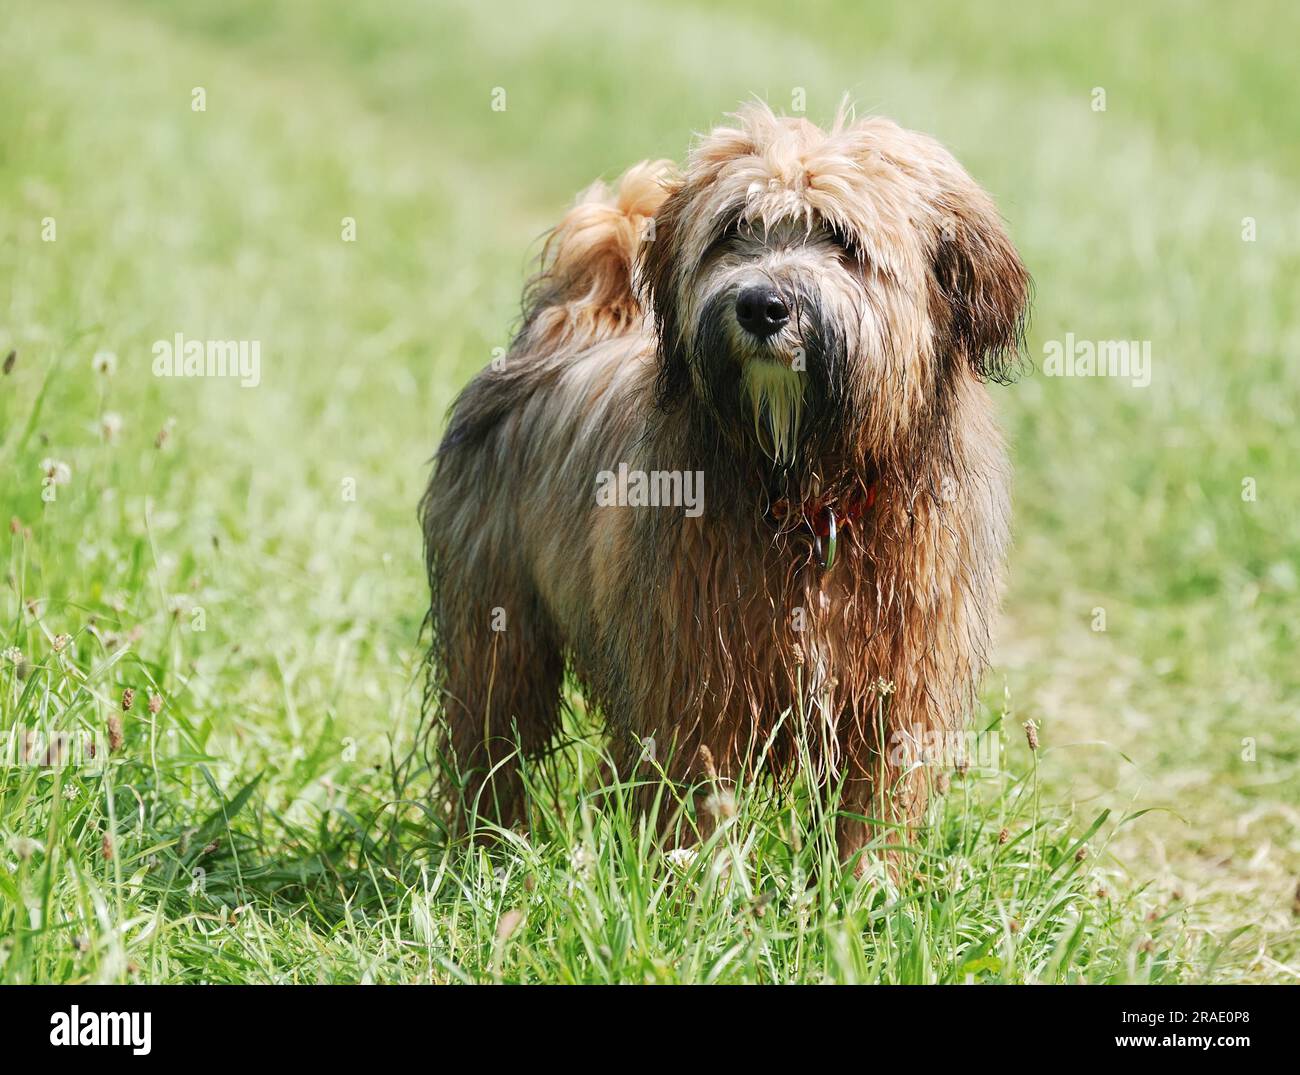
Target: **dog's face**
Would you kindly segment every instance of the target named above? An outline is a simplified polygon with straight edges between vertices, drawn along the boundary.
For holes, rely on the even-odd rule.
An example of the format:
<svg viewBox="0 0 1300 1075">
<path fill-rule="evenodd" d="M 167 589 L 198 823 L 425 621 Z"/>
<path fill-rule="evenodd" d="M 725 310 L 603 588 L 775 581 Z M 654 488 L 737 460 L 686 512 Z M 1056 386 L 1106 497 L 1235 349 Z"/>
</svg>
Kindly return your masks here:
<svg viewBox="0 0 1300 1075">
<path fill-rule="evenodd" d="M 649 293 L 660 338 L 659 398 L 666 409 L 691 395 L 734 444 L 751 446 L 778 466 L 815 468 L 827 456 L 886 462 L 939 423 L 955 378 L 999 377 L 1017 353 L 1029 279 L 989 198 L 937 142 L 878 118 L 836 125 L 828 135 L 805 120 L 778 118 L 762 105 L 741 112 L 739 127 L 715 130 L 691 154 L 686 171 L 656 214 L 654 232 L 642 249 L 641 277 Z"/>
</svg>

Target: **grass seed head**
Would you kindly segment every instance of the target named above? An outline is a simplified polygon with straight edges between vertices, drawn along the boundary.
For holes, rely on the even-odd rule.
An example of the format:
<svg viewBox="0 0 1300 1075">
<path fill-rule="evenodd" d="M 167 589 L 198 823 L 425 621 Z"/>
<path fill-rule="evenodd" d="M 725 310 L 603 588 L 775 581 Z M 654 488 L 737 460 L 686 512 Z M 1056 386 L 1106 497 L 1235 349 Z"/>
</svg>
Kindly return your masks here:
<svg viewBox="0 0 1300 1075">
<path fill-rule="evenodd" d="M 100 422 L 100 434 L 105 443 L 114 443 L 122 430 L 123 422 L 120 414 L 113 412 L 105 412 L 102 416 Z"/>
<path fill-rule="evenodd" d="M 704 808 L 714 819 L 729 819 L 735 817 L 737 811 L 734 796 L 730 790 L 723 788 L 718 788 L 713 794 L 709 795 L 704 804 Z"/>
<path fill-rule="evenodd" d="M 1025 731 L 1028 744 L 1031 751 L 1037 752 L 1039 748 L 1039 740 L 1037 727 L 1032 719 L 1024 722 L 1023 727 Z"/>
<path fill-rule="evenodd" d="M 71 480 L 72 474 L 70 466 L 66 462 L 50 457 L 41 460 L 40 468 L 48 482 L 53 485 L 67 485 Z"/>
<path fill-rule="evenodd" d="M 517 931 L 524 918 L 524 912 L 520 909 L 514 908 L 505 912 L 498 921 L 496 932 L 496 938 L 499 943 L 504 943 Z"/>
<path fill-rule="evenodd" d="M 124 739 L 123 726 L 120 715 L 114 712 L 110 714 L 107 721 L 108 743 L 110 753 L 115 753 L 122 747 Z"/>
<path fill-rule="evenodd" d="M 155 437 L 155 447 L 160 450 L 168 443 L 175 425 L 175 418 L 168 418 Z"/>
</svg>

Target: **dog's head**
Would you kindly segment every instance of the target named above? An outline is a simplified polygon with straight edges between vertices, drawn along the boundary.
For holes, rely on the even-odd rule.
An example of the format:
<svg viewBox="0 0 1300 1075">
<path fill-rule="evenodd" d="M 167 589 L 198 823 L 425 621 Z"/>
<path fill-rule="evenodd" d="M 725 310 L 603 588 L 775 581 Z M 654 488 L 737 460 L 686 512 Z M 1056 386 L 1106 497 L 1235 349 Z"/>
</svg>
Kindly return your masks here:
<svg viewBox="0 0 1300 1075">
<path fill-rule="evenodd" d="M 669 410 L 689 395 L 736 443 L 747 443 L 782 466 L 812 465 L 828 453 L 882 459 L 940 415 L 955 378 L 1004 379 L 1018 354 L 1030 280 L 990 198 L 937 141 L 877 117 L 854 122 L 843 114 L 828 134 L 803 119 L 781 118 L 757 103 L 738 113 L 739 126 L 716 129 L 699 144 L 657 215 L 641 254 L 641 277 L 657 325 L 660 347 L 659 404 Z"/>
</svg>

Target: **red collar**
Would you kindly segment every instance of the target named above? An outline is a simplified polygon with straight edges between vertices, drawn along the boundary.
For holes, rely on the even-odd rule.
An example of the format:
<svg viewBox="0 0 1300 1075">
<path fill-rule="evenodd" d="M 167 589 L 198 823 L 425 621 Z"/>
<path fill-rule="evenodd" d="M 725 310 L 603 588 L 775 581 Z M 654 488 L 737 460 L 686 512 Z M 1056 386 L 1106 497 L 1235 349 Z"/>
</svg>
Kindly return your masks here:
<svg viewBox="0 0 1300 1075">
<path fill-rule="evenodd" d="M 810 529 L 814 536 L 824 538 L 829 536 L 833 521 L 840 531 L 859 521 L 874 506 L 877 496 L 877 486 L 873 484 L 863 489 L 859 487 L 847 496 L 836 499 L 831 497 L 811 497 L 796 505 L 794 511 Z M 789 498 L 781 498 L 772 503 L 770 512 L 774 521 L 781 525 L 792 513 Z"/>
<path fill-rule="evenodd" d="M 828 572 L 834 565 L 839 533 L 860 521 L 867 511 L 873 507 L 877 496 L 877 487 L 874 483 L 863 488 L 858 486 L 851 494 L 837 499 L 829 496 L 809 498 L 792 507 L 788 497 L 773 501 L 769 513 L 778 527 L 784 529 L 787 521 L 797 514 L 812 536 L 812 550 L 817 563 L 823 572 Z"/>
</svg>

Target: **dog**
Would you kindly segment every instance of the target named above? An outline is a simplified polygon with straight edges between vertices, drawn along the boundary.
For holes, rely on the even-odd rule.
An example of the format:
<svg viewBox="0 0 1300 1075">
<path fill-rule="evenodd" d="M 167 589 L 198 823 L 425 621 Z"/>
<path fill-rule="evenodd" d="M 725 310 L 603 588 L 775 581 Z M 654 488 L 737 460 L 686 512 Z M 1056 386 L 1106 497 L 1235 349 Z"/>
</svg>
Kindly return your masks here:
<svg viewBox="0 0 1300 1075">
<path fill-rule="evenodd" d="M 1009 466 L 986 381 L 1009 382 L 1021 360 L 1031 281 L 991 199 L 935 139 L 843 107 L 829 131 L 752 102 L 695 144 L 682 170 L 665 160 L 633 166 L 614 187 L 590 187 L 545 241 L 540 269 L 525 291 L 522 323 L 505 358 L 478 374 L 454 402 L 421 508 L 430 595 L 432 695 L 456 769 L 456 815 L 518 825 L 527 812 L 521 767 L 551 752 L 559 729 L 566 670 L 607 727 L 613 768 L 622 778 L 644 770 L 648 748 L 671 781 L 727 783 L 756 768 L 784 782 L 802 773 L 836 799 L 838 852 L 861 871 L 863 849 L 883 821 L 907 829 L 921 816 L 933 781 L 913 748 L 935 732 L 960 733 L 974 705 L 999 605 L 1009 529 Z M 693 477 L 702 480 L 698 511 L 662 503 Z"/>
</svg>

